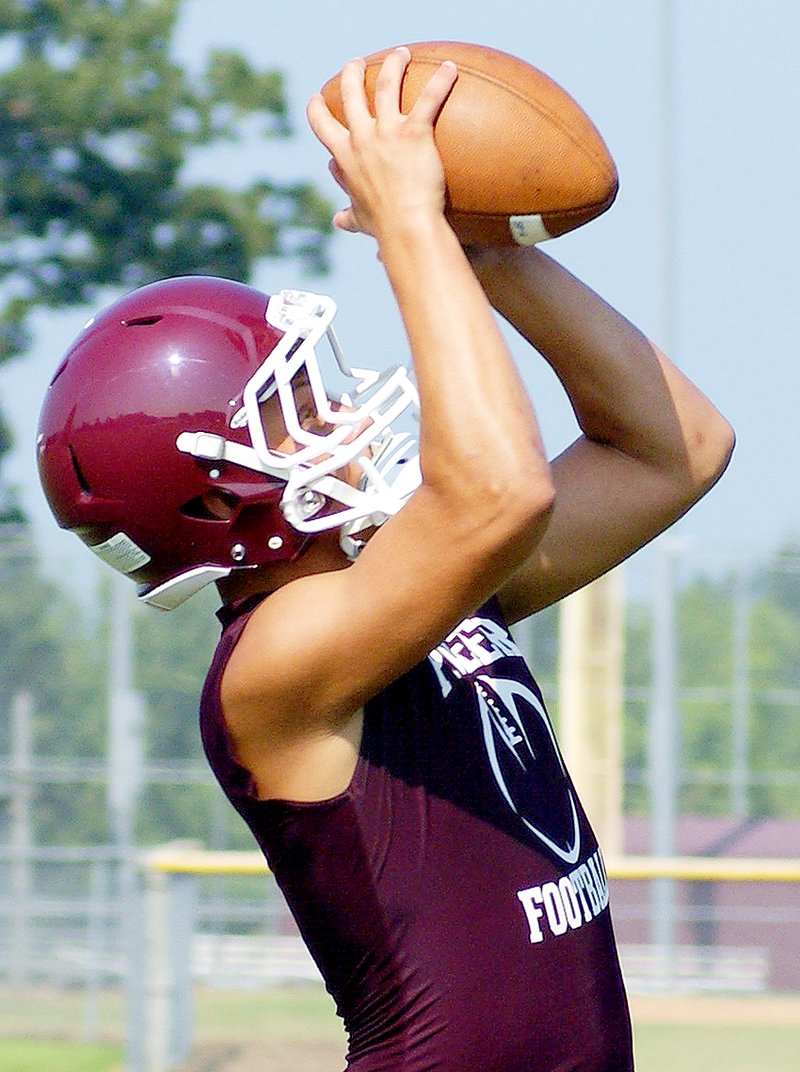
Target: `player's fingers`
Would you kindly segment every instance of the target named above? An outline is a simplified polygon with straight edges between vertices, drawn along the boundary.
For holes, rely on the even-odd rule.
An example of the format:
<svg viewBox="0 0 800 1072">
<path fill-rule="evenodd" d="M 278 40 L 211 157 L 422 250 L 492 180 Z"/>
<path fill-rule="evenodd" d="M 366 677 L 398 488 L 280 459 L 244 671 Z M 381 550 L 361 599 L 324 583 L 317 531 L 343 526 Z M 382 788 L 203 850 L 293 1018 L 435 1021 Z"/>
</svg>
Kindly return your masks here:
<svg viewBox="0 0 800 1072">
<path fill-rule="evenodd" d="M 336 229 L 352 233 L 361 233 L 361 229 L 358 225 L 351 205 L 348 208 L 342 209 L 336 212 L 333 217 L 332 222 Z"/>
<path fill-rule="evenodd" d="M 389 53 L 384 60 L 377 76 L 374 95 L 375 107 L 376 117 L 397 115 L 400 111 L 400 94 L 403 78 L 411 56 L 410 50 L 405 46 L 400 46 Z"/>
<path fill-rule="evenodd" d="M 340 76 L 340 92 L 345 122 L 351 132 L 371 119 L 364 83 L 366 64 L 363 58 L 358 57 L 345 65 Z"/>
<path fill-rule="evenodd" d="M 318 139 L 329 151 L 332 155 L 347 137 L 347 130 L 331 113 L 322 95 L 318 92 L 309 101 L 306 108 L 306 115 L 312 131 Z"/>
<path fill-rule="evenodd" d="M 458 76 L 458 67 L 453 61 L 445 60 L 437 69 L 422 89 L 410 113 L 411 118 L 432 125 L 453 88 Z"/>
</svg>

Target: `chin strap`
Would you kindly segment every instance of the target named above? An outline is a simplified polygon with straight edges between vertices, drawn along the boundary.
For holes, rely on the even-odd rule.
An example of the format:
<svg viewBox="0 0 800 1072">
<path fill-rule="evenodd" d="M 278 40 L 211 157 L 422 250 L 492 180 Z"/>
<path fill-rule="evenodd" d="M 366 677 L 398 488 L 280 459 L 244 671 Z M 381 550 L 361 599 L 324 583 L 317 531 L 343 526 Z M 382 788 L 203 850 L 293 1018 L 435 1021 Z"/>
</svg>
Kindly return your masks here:
<svg viewBox="0 0 800 1072">
<path fill-rule="evenodd" d="M 208 565 L 191 569 L 153 588 L 142 586 L 138 588 L 138 598 L 144 604 L 166 611 L 175 609 L 210 583 L 221 580 L 231 574 L 231 568 Z"/>
</svg>

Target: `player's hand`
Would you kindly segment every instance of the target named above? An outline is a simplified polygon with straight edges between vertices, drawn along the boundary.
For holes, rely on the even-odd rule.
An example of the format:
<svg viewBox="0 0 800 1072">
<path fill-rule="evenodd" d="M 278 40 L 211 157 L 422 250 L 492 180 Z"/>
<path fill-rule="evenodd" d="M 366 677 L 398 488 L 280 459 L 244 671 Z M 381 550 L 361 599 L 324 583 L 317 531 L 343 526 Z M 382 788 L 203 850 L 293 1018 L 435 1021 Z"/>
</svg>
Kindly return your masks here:
<svg viewBox="0 0 800 1072">
<path fill-rule="evenodd" d="M 315 95 L 309 103 L 307 112 L 312 131 L 332 155 L 331 172 L 351 199 L 350 206 L 336 213 L 333 222 L 339 229 L 379 236 L 383 228 L 418 214 L 443 214 L 445 187 L 444 171 L 433 137 L 434 122 L 457 77 L 456 65 L 448 60 L 438 68 L 421 92 L 410 112 L 406 116 L 400 110 L 400 94 L 403 77 L 410 58 L 409 50 L 403 47 L 390 52 L 381 67 L 375 88 L 374 117 L 370 112 L 364 85 L 365 63 L 360 59 L 351 61 L 343 68 L 340 84 L 345 126 L 333 117 L 321 95 Z"/>
</svg>

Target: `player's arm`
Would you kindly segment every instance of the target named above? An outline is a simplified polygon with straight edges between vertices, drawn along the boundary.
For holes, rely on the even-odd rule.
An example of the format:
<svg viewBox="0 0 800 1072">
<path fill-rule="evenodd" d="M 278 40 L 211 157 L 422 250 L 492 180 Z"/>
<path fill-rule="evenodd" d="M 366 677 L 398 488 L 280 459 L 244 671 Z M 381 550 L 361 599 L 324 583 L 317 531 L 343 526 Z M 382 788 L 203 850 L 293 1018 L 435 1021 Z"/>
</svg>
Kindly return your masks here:
<svg viewBox="0 0 800 1072">
<path fill-rule="evenodd" d="M 583 435 L 552 464 L 557 501 L 548 530 L 525 564 L 504 587 L 501 601 L 513 621 L 556 601 L 612 568 L 674 522 L 714 484 L 727 464 L 734 442 L 732 429 L 708 399 L 640 331 L 571 274 L 538 249 L 471 250 L 472 263 L 493 305 L 541 354 L 561 379 Z"/>
<path fill-rule="evenodd" d="M 253 614 L 229 663 L 223 682 L 223 702 L 237 752 L 256 777 L 262 795 L 325 795 L 346 783 L 357 735 L 356 708 L 429 652 L 456 623 L 500 587 L 529 555 L 547 527 L 552 501 L 552 483 L 535 418 L 489 303 L 444 215 L 444 173 L 433 141 L 432 122 L 454 81 L 454 68 L 440 67 L 408 116 L 399 115 L 399 88 L 408 52 L 392 54 L 383 67 L 376 90 L 376 119 L 369 114 L 363 88 L 364 64 L 348 64 L 341 78 L 342 97 L 349 130 L 337 123 L 319 96 L 308 106 L 312 128 L 335 159 L 336 173 L 353 203 L 334 219 L 342 229 L 372 233 L 400 310 L 411 348 L 420 398 L 420 458 L 423 483 L 400 512 L 379 528 L 353 565 L 332 569 L 325 537 L 315 538 L 305 561 L 320 568 L 279 587 Z"/>
</svg>

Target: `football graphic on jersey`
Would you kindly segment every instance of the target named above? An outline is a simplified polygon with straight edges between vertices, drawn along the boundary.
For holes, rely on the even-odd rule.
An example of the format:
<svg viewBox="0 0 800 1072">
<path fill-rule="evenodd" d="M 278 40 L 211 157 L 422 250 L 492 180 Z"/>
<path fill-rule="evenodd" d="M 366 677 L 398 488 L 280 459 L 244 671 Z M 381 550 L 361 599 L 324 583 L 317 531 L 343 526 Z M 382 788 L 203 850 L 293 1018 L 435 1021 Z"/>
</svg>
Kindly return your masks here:
<svg viewBox="0 0 800 1072">
<path fill-rule="evenodd" d="M 573 794 L 545 709 L 533 691 L 517 681 L 480 675 L 474 681 L 487 754 L 494 778 L 507 803 L 527 828 L 556 855 L 568 863 L 576 863 L 580 850 L 579 822 Z"/>
</svg>

